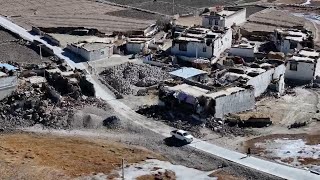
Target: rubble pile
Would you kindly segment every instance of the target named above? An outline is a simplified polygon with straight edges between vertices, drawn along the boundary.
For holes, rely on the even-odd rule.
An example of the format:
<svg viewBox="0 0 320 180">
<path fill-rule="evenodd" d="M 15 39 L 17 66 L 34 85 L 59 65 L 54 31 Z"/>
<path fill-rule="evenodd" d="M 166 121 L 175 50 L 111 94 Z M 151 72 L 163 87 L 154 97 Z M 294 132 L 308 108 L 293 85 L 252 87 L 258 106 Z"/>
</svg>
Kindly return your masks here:
<svg viewBox="0 0 320 180">
<path fill-rule="evenodd" d="M 202 127 L 206 127 L 213 131 L 218 133 L 222 135 L 227 135 L 244 136 L 250 132 L 243 128 L 240 128 L 236 126 L 230 126 L 224 123 L 221 119 L 217 119 L 213 117 L 209 117 L 202 121 L 196 119 L 194 115 L 189 112 L 183 112 L 176 109 L 171 109 L 164 106 L 160 106 L 155 105 L 151 106 L 144 106 L 139 109 L 137 113 L 147 116 L 148 118 L 152 118 L 159 121 L 162 121 L 168 125 L 175 128 L 180 129 L 186 130 L 192 133 L 196 137 L 201 137 L 204 135 L 200 131 Z"/>
<path fill-rule="evenodd" d="M 235 136 L 244 136 L 248 134 L 249 132 L 246 130 L 242 128 L 240 128 L 236 126 L 229 126 L 228 124 L 224 124 L 224 123 L 221 119 L 209 118 L 206 121 L 205 126 L 211 130 L 215 132 L 220 133 L 222 135 L 229 135 L 231 134 Z"/>
<path fill-rule="evenodd" d="M 0 101 L 0 129 L 13 129 L 19 127 L 26 127 L 31 126 L 37 124 L 41 124 L 47 127 L 54 128 L 60 128 L 64 129 L 71 128 L 70 125 L 74 114 L 74 110 L 83 108 L 85 106 L 90 105 L 94 105 L 98 107 L 104 109 L 108 109 L 105 103 L 93 97 L 89 97 L 82 95 L 77 99 L 67 95 L 61 96 L 53 87 L 46 83 L 39 85 L 29 83 L 25 82 L 19 86 L 15 92 L 10 96 Z M 59 100 L 57 101 L 56 97 L 59 97 Z"/>
<path fill-rule="evenodd" d="M 126 63 L 118 66 L 115 66 L 107 69 L 101 73 L 102 78 L 111 86 L 122 94 L 132 94 L 134 89 L 134 86 L 141 87 L 150 87 L 150 86 L 158 84 L 159 82 L 170 78 L 170 75 L 165 71 L 164 71 L 160 68 L 152 66 L 147 64 L 142 64 Z"/>
</svg>

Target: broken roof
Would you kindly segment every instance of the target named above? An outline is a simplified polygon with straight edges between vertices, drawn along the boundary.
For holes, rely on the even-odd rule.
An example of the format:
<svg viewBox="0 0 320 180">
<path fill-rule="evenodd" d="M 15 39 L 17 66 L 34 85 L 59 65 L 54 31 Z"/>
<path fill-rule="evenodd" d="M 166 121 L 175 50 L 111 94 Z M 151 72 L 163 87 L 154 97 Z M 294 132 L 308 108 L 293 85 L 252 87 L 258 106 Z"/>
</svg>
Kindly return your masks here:
<svg viewBox="0 0 320 180">
<path fill-rule="evenodd" d="M 283 35 L 284 39 L 292 40 L 294 41 L 301 42 L 306 39 L 309 35 L 309 34 L 302 31 L 303 30 L 291 29 L 276 29 L 275 31 L 278 33 Z"/>
<path fill-rule="evenodd" d="M 316 60 L 320 57 L 320 53 L 312 49 L 304 49 L 300 50 L 300 51 L 296 53 L 297 54 L 293 56 L 288 60 L 291 61 L 301 62 L 314 63 L 318 61 Z"/>
<path fill-rule="evenodd" d="M 181 85 L 177 85 L 173 87 L 169 87 L 167 88 L 171 91 L 180 91 L 185 93 L 186 94 L 190 95 L 194 97 L 200 97 L 209 92 L 209 90 L 203 89 L 196 86 L 194 86 L 186 84 L 179 84 Z"/>
<path fill-rule="evenodd" d="M 178 70 L 171 72 L 169 73 L 172 75 L 182 78 L 187 79 L 198 75 L 207 74 L 207 72 L 205 71 L 194 68 L 191 68 L 186 67 L 182 68 Z"/>
<path fill-rule="evenodd" d="M 312 49 L 303 49 L 301 50 L 300 50 L 298 54 L 306 57 L 315 57 L 315 58 L 320 56 L 320 53 Z"/>
<path fill-rule="evenodd" d="M 9 64 L 5 63 L 0 63 L 0 67 L 3 68 L 3 67 L 8 70 L 10 71 L 11 70 L 17 70 L 18 68 Z"/>
<path fill-rule="evenodd" d="M 215 99 L 222 96 L 231 95 L 233 93 L 235 93 L 246 89 L 239 87 L 231 87 L 229 88 L 215 92 L 203 95 L 210 98 Z"/>
<path fill-rule="evenodd" d="M 102 49 L 108 47 L 113 46 L 113 44 L 109 44 L 100 42 L 89 42 L 91 43 L 85 42 L 79 42 L 81 43 L 71 44 L 79 48 L 81 48 L 87 51 L 92 51 Z"/>
</svg>

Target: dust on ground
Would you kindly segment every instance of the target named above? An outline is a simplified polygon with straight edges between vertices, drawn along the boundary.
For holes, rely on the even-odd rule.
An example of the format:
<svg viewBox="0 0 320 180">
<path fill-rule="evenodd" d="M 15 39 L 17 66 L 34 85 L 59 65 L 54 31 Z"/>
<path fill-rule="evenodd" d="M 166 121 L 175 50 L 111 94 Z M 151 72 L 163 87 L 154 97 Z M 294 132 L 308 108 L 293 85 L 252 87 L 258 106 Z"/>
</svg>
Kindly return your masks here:
<svg viewBox="0 0 320 180">
<path fill-rule="evenodd" d="M 300 87 L 296 87 L 298 88 L 293 89 L 293 94 L 287 94 L 279 98 L 272 97 L 268 97 L 264 98 L 256 103 L 256 108 L 252 111 L 245 112 L 237 114 L 243 119 L 248 119 L 251 117 L 270 117 L 272 122 L 277 125 L 288 126 L 291 124 L 298 122 L 303 122 L 308 121 L 314 117 L 318 109 L 318 95 L 316 91 L 311 89 L 307 89 Z"/>
<path fill-rule="evenodd" d="M 91 175 L 94 173 L 105 173 L 107 174 L 114 170 L 117 170 L 121 165 L 121 159 L 125 157 L 126 163 L 137 163 L 145 160 L 149 158 L 163 159 L 161 156 L 145 149 L 121 144 L 108 140 L 97 139 L 91 140 L 81 138 L 45 135 L 28 134 L 24 133 L 23 134 L 10 133 L 8 134 L 0 134 L 0 179 L 17 179 L 20 177 L 33 177 L 30 179 L 47 179 L 48 174 L 49 179 L 60 178 L 65 179 L 83 176 Z M 23 170 L 16 173 L 16 170 Z"/>
</svg>

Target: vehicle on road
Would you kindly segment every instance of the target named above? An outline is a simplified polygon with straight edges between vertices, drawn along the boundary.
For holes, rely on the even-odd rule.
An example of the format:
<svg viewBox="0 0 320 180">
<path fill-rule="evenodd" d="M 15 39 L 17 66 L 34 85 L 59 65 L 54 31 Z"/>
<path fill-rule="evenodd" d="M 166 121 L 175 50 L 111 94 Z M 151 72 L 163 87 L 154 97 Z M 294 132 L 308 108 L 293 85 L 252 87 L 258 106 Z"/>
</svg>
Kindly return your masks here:
<svg viewBox="0 0 320 180">
<path fill-rule="evenodd" d="M 186 143 L 190 143 L 192 142 L 194 137 L 189 133 L 187 131 L 181 130 L 173 130 L 173 132 L 172 130 L 170 134 L 173 135 L 171 136 L 182 141 Z"/>
</svg>

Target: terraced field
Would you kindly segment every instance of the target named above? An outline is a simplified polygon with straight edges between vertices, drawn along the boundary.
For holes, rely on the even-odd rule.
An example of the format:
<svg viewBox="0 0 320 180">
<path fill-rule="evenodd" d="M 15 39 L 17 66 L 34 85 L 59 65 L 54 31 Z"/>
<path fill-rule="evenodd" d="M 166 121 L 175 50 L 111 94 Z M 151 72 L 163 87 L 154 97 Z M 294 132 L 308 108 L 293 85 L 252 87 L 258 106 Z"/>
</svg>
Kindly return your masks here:
<svg viewBox="0 0 320 180">
<path fill-rule="evenodd" d="M 47 1 L 39 0 L 30 0 L 26 1 L 14 0 L 9 1 L 5 0 L 0 0 L 1 7 L 0 12 L 1 15 L 10 17 L 14 21 L 25 28 L 29 29 L 33 26 L 44 27 L 77 27 L 82 26 L 90 28 L 95 28 L 103 32 L 109 33 L 115 31 L 122 31 L 142 29 L 148 26 L 155 19 L 149 18 L 149 20 L 132 17 L 121 17 L 113 15 L 107 13 L 120 11 L 128 9 L 122 7 L 110 5 L 88 0 L 45 0 Z M 148 16 L 151 14 L 144 15 L 143 12 L 134 12 L 140 16 Z"/>
</svg>

